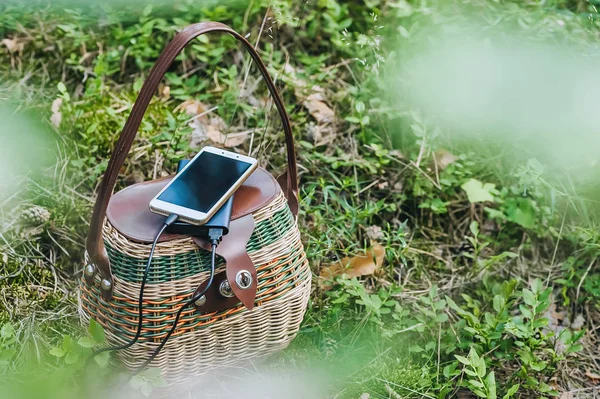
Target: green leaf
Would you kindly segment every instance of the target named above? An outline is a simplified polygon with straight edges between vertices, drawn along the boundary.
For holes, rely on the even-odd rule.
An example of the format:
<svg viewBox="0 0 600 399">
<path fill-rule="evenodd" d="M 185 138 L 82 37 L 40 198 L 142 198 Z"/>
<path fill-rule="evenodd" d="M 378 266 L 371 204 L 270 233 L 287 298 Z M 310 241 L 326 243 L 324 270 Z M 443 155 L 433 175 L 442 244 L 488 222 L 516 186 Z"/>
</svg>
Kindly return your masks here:
<svg viewBox="0 0 600 399">
<path fill-rule="evenodd" d="M 148 17 L 152 12 L 153 7 L 151 6 L 153 5 L 149 4 L 143 9 L 143 16 Z"/>
<path fill-rule="evenodd" d="M 458 355 L 454 355 L 457 360 L 463 364 L 469 366 L 471 365 L 471 363 L 469 359 L 465 357 Z"/>
<path fill-rule="evenodd" d="M 463 371 L 468 375 L 472 377 L 477 377 L 477 373 L 469 369 L 464 369 Z"/>
<path fill-rule="evenodd" d="M 65 360 L 66 364 L 71 365 L 77 363 L 77 362 L 79 359 L 79 355 L 73 352 L 68 352 L 66 355 Z"/>
<path fill-rule="evenodd" d="M 525 318 L 529 319 L 533 319 L 533 314 L 526 306 L 522 305 L 520 305 L 519 308 L 520 311 Z"/>
<path fill-rule="evenodd" d="M 435 319 L 435 322 L 439 323 L 443 323 L 447 321 L 448 319 L 448 315 L 445 313 L 441 313 L 443 314 L 438 314 Z"/>
<path fill-rule="evenodd" d="M 507 392 L 503 397 L 503 399 L 509 399 L 517 392 L 520 387 L 520 385 L 518 384 L 514 384 L 509 388 Z"/>
<path fill-rule="evenodd" d="M 88 348 L 93 348 L 96 344 L 92 338 L 90 337 L 81 337 L 77 342 L 81 347 Z"/>
<path fill-rule="evenodd" d="M 59 82 L 57 85 L 57 89 L 63 94 L 67 92 L 67 89 L 64 83 L 63 82 Z"/>
<path fill-rule="evenodd" d="M 15 330 L 12 324 L 10 323 L 5 323 L 0 330 L 0 336 L 4 339 L 6 339 L 10 338 L 15 335 Z"/>
<path fill-rule="evenodd" d="M 421 346 L 417 345 L 413 345 L 409 347 L 409 352 L 415 353 L 419 353 L 424 351 L 424 350 Z"/>
<path fill-rule="evenodd" d="M 484 384 L 481 382 L 477 380 L 469 380 L 469 384 L 477 388 L 485 388 Z"/>
<path fill-rule="evenodd" d="M 533 307 L 534 306 L 536 305 L 536 300 L 535 296 L 532 291 L 531 291 L 527 289 L 523 289 L 522 294 L 524 302 L 528 305 Z"/>
<path fill-rule="evenodd" d="M 105 333 L 103 327 L 93 319 L 90 319 L 90 324 L 88 328 L 88 331 L 90 335 L 97 344 L 101 344 L 105 342 Z"/>
<path fill-rule="evenodd" d="M 507 205 L 506 210 L 507 220 L 518 224 L 525 228 L 530 229 L 534 228 L 536 224 L 536 210 L 533 205 L 531 200 L 527 199 L 519 198 L 510 206 Z"/>
<path fill-rule="evenodd" d="M 144 372 L 143 377 L 147 380 L 151 380 L 149 381 L 155 380 L 159 378 L 161 378 L 162 374 L 161 369 L 156 367 L 152 368 L 149 368 Z"/>
<path fill-rule="evenodd" d="M 144 382 L 144 380 L 142 376 L 138 375 L 134 376 L 133 376 L 130 381 L 129 384 L 133 389 L 138 390 Z"/>
<path fill-rule="evenodd" d="M 58 358 L 64 357 L 66 353 L 62 348 L 58 347 L 53 347 L 49 352 L 49 354 Z"/>
<path fill-rule="evenodd" d="M 572 353 L 581 351 L 583 349 L 583 345 L 581 344 L 573 344 L 575 345 L 571 345 L 567 350 L 567 353 Z"/>
<path fill-rule="evenodd" d="M 355 106 L 356 111 L 360 114 L 362 114 L 365 110 L 365 104 L 363 102 L 359 101 L 358 101 Z"/>
<path fill-rule="evenodd" d="M 496 385 L 495 374 L 492 370 L 487 376 L 485 381 L 486 381 L 487 388 L 488 392 L 487 399 L 496 399 L 497 396 L 496 391 Z"/>
<path fill-rule="evenodd" d="M 485 377 L 487 369 L 486 371 L 486 368 L 485 359 L 481 358 L 479 358 L 477 364 L 477 373 L 480 378 L 481 378 Z"/>
<path fill-rule="evenodd" d="M 64 334 L 62 344 L 62 348 L 65 352 L 69 352 L 72 348 L 74 344 L 73 343 L 73 339 L 69 336 Z"/>
<path fill-rule="evenodd" d="M 108 352 L 103 352 L 95 356 L 95 359 L 94 359 L 99 366 L 103 368 L 107 366 L 110 357 L 110 353 Z"/>
<path fill-rule="evenodd" d="M 467 195 L 469 202 L 473 203 L 486 202 L 495 202 L 495 199 L 491 193 L 496 192 L 494 184 L 488 183 L 484 184 L 478 180 L 474 179 L 469 179 L 468 181 L 461 185 L 461 187 Z"/>
<path fill-rule="evenodd" d="M 505 300 L 502 296 L 498 295 L 496 295 L 493 299 L 493 307 L 496 312 L 499 313 L 501 312 L 505 304 Z"/>
<path fill-rule="evenodd" d="M 571 341 L 572 335 L 571 331 L 567 329 L 565 329 L 559 334 L 559 338 L 560 342 L 566 345 L 567 344 Z"/>
<path fill-rule="evenodd" d="M 151 394 L 153 390 L 152 384 L 150 382 L 144 381 L 141 386 L 140 389 L 142 393 L 145 397 L 149 397 Z"/>
</svg>

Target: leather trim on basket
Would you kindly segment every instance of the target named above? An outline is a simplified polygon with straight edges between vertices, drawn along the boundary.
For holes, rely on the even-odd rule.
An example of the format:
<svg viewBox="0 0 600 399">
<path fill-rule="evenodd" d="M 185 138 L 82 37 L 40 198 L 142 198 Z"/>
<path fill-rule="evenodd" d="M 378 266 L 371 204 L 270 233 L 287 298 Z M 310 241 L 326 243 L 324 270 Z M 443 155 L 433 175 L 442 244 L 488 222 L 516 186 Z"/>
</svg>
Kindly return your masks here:
<svg viewBox="0 0 600 399">
<path fill-rule="evenodd" d="M 149 204 L 152 198 L 173 178 L 169 177 L 141 183 L 130 186 L 113 195 L 108 205 L 107 214 L 108 221 L 117 231 L 128 239 L 142 243 L 151 243 L 164 222 L 165 217 L 151 212 L 149 208 Z M 280 191 L 279 184 L 272 175 L 262 168 L 258 168 L 235 193 L 232 215 L 233 220 L 252 213 L 273 201 Z M 158 242 L 165 242 L 184 237 L 176 234 L 163 234 Z"/>
<path fill-rule="evenodd" d="M 226 271 L 215 276 L 214 282 L 205 295 L 207 300 L 205 305 L 195 308 L 205 313 L 217 311 L 235 307 L 241 301 L 248 310 L 252 310 L 256 296 L 257 286 L 257 270 L 246 250 L 247 245 L 254 230 L 255 224 L 252 214 L 248 214 L 232 222 L 230 228 L 230 234 L 224 236 L 222 241 L 216 250 L 217 254 L 225 259 L 226 263 Z M 243 290 L 236 285 L 235 280 L 237 273 L 244 270 L 247 271 L 252 275 L 252 281 L 249 287 Z M 227 280 L 232 290 L 235 297 L 231 298 L 223 298 L 219 292 L 219 286 L 223 280 Z M 192 237 L 195 243 L 206 250 L 211 250 L 210 242 L 198 237 Z M 194 296 L 204 288 L 209 281 L 205 281 L 194 291 Z"/>
</svg>

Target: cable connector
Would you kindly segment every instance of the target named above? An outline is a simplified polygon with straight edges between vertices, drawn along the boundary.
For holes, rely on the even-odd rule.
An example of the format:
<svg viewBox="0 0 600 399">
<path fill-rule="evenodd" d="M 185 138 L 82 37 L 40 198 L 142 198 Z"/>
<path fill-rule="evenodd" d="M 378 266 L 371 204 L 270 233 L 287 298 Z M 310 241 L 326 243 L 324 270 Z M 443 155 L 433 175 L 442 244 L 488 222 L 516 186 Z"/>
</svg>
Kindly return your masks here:
<svg viewBox="0 0 600 399">
<path fill-rule="evenodd" d="M 167 218 L 164 223 L 165 226 L 168 227 L 170 226 L 177 221 L 179 216 L 177 214 L 171 213 Z"/>
<path fill-rule="evenodd" d="M 222 239 L 223 233 L 223 228 L 213 227 L 214 228 L 209 228 L 208 233 L 208 238 L 210 239 L 211 245 L 218 245 Z"/>
</svg>

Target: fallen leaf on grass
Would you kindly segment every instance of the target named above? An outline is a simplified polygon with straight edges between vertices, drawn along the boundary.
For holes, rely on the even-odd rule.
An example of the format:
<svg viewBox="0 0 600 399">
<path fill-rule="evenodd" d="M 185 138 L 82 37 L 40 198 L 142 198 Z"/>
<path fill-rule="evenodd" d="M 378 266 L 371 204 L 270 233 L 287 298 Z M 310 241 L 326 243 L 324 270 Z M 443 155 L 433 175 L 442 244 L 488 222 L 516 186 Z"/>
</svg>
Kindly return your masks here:
<svg viewBox="0 0 600 399">
<path fill-rule="evenodd" d="M 318 86 L 311 91 L 314 91 L 304 99 L 303 104 L 308 111 L 315 119 L 319 123 L 325 123 L 333 121 L 335 114 L 333 110 L 325 103 L 325 99 L 322 93 L 318 92 L 321 90 Z M 297 92 L 295 96 L 301 99 L 301 94 L 300 96 Z"/>
<path fill-rule="evenodd" d="M 577 315 L 571 324 L 571 328 L 574 330 L 581 330 L 583 327 L 585 323 L 585 319 L 583 315 L 582 314 L 578 314 L 580 315 Z"/>
<path fill-rule="evenodd" d="M 320 124 L 324 124 L 333 121 L 335 113 L 326 103 L 326 99 L 322 88 L 318 86 L 309 86 L 306 81 L 297 77 L 295 68 L 287 63 L 285 70 L 286 73 L 292 81 L 295 88 L 294 91 L 296 97 L 304 106 L 313 117 Z"/>
<path fill-rule="evenodd" d="M 3 39 L 2 42 L 11 53 L 14 52 L 18 51 L 19 52 L 23 50 L 24 48 L 25 43 L 24 41 L 20 41 L 16 39 Z"/>
<path fill-rule="evenodd" d="M 170 98 L 170 86 L 164 85 L 162 86 L 161 86 L 159 90 L 161 98 L 168 99 Z"/>
<path fill-rule="evenodd" d="M 451 164 L 455 162 L 458 158 L 454 155 L 448 151 L 444 149 L 441 149 L 434 152 L 434 156 L 437 167 L 441 170 L 443 170 Z"/>
<path fill-rule="evenodd" d="M 62 98 L 58 98 L 53 101 L 51 108 L 52 114 L 50 120 L 53 126 L 57 127 L 57 129 L 60 125 L 62 120 L 62 114 L 60 110 L 62 103 Z"/>
<path fill-rule="evenodd" d="M 595 373 L 589 370 L 586 370 L 585 375 L 590 379 L 596 381 L 600 381 L 600 374 Z"/>
<path fill-rule="evenodd" d="M 331 288 L 331 280 L 340 276 L 345 276 L 349 278 L 371 275 L 375 274 L 382 266 L 385 256 L 385 250 L 383 246 L 376 242 L 372 242 L 371 247 L 363 254 L 357 255 L 353 257 L 346 257 L 336 263 L 321 267 L 319 284 L 321 289 L 326 290 Z"/>
<path fill-rule="evenodd" d="M 210 140 L 215 143 L 224 145 L 229 147 L 233 147 L 241 144 L 247 139 L 249 132 L 226 134 L 222 133 L 226 128 L 225 122 L 220 116 L 211 113 L 217 108 L 215 107 L 212 108 L 199 101 L 193 100 L 186 100 L 175 109 L 178 110 L 183 110 L 189 115 L 193 117 L 188 125 L 193 129 L 190 144 L 191 148 L 198 148 L 205 140 Z"/>
<path fill-rule="evenodd" d="M 376 240 L 380 240 L 380 239 L 384 238 L 384 234 L 383 229 L 379 226 L 373 225 L 375 226 L 370 226 L 366 228 L 365 229 L 366 234 L 367 236 L 372 242 Z"/>
</svg>

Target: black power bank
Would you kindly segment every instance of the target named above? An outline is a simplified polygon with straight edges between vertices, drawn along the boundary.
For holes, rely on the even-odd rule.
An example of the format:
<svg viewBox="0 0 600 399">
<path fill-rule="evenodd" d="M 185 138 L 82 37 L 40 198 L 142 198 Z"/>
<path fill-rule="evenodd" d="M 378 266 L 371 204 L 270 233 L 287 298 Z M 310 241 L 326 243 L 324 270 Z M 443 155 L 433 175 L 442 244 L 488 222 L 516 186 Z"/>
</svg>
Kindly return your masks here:
<svg viewBox="0 0 600 399">
<path fill-rule="evenodd" d="M 193 236 L 207 236 L 210 228 L 223 228 L 223 235 L 227 235 L 229 231 L 229 227 L 232 211 L 234 198 L 235 194 L 233 194 L 223 206 L 214 214 L 210 220 L 201 226 L 195 225 L 180 221 L 177 221 L 167 228 L 167 233 L 177 234 L 181 234 Z M 186 164 L 189 163 L 189 160 L 181 160 L 178 164 L 177 173 L 179 173 Z"/>
</svg>

